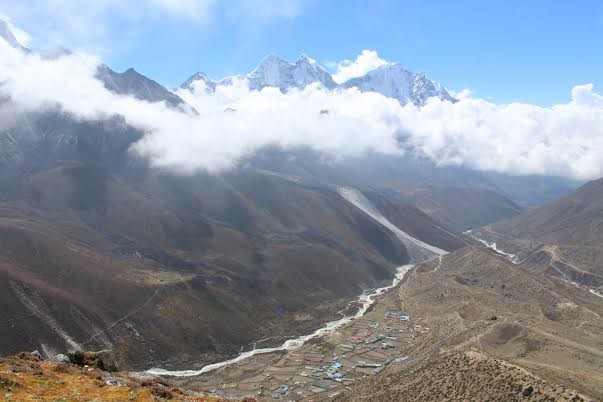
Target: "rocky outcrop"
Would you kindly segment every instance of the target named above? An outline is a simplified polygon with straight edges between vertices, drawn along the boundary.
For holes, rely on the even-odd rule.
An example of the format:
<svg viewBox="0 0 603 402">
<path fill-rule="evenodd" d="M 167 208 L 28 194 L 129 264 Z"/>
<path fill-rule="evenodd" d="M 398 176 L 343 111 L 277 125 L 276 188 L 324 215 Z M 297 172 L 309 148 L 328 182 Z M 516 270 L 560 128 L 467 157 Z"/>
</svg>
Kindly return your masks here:
<svg viewBox="0 0 603 402">
<path fill-rule="evenodd" d="M 70 362 L 79 366 L 87 366 L 99 369 L 103 371 L 108 371 L 112 372 L 118 369 L 116 361 L 112 351 L 108 350 L 102 350 L 97 352 L 81 351 L 72 352 L 68 354 Z"/>
</svg>

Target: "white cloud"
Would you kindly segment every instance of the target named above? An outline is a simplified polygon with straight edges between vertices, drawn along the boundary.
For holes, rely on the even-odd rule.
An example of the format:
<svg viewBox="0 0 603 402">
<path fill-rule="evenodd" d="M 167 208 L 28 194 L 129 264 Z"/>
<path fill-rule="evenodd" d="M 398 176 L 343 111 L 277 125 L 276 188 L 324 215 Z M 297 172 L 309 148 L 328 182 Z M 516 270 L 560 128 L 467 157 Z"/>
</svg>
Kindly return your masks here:
<svg viewBox="0 0 603 402">
<path fill-rule="evenodd" d="M 0 10 L 11 16 L 33 35 L 35 44 L 39 47 L 50 45 L 63 45 L 73 48 L 85 48 L 98 50 L 104 47 L 115 47 L 122 43 L 143 25 L 155 20 L 164 20 L 170 18 L 182 19 L 204 25 L 212 13 L 215 0 L 142 0 L 135 2 L 116 0 L 89 0 L 85 1 L 73 0 L 0 0 Z M 114 36 L 115 26 L 120 26 L 119 37 Z"/>
<path fill-rule="evenodd" d="M 572 102 L 547 108 L 534 105 L 516 103 L 505 105 L 498 105 L 482 99 L 464 98 L 454 104 L 431 99 L 424 108 L 405 107 L 401 117 L 401 125 L 404 131 L 411 133 L 408 142 L 416 150 L 443 165 L 461 165 L 481 170 L 488 170 L 516 174 L 546 174 L 583 179 L 601 177 L 603 173 L 603 106 L 600 102 L 601 96 L 593 92 L 593 85 L 574 86 Z"/>
<path fill-rule="evenodd" d="M 303 7 L 309 0 L 227 0 L 223 1 L 211 0 L 140 0 L 135 2 L 118 0 L 0 0 L 0 10 L 9 15 L 33 35 L 37 46 L 57 45 L 90 50 L 98 52 L 108 48 L 112 50 L 138 38 L 143 27 L 153 24 L 161 24 L 162 29 L 169 19 L 184 23 L 193 24 L 196 29 L 202 31 L 212 26 L 217 19 L 226 18 L 243 25 L 252 25 L 257 27 L 273 20 L 294 18 L 302 12 Z"/>
<path fill-rule="evenodd" d="M 457 165 L 482 170 L 491 170 L 513 174 L 549 174 L 584 179 L 603 176 L 603 99 L 590 84 L 573 87 L 571 102 L 550 107 L 516 103 L 500 105 L 466 94 L 456 104 L 432 98 L 422 109 L 412 105 L 400 106 L 398 102 L 375 93 L 361 93 L 355 89 L 329 91 L 313 86 L 283 94 L 278 89 L 268 88 L 261 91 L 250 91 L 244 80 L 235 81 L 235 85 L 219 88 L 215 94 L 208 94 L 199 87 L 194 91 L 180 90 L 179 95 L 200 111 L 200 115 L 188 115 L 171 109 L 160 103 L 153 104 L 110 93 L 93 77 L 100 59 L 88 55 L 76 54 L 53 60 L 44 60 L 35 55 L 27 55 L 0 43 L 0 96 L 9 95 L 20 111 L 35 111 L 58 103 L 63 110 L 80 118 L 94 119 L 115 114 L 122 114 L 128 123 L 148 133 L 133 149 L 151 160 L 154 165 L 183 172 L 204 169 L 214 171 L 227 168 L 235 161 L 266 145 L 278 145 L 284 147 L 308 146 L 337 157 L 358 156 L 370 151 L 386 154 L 413 152 L 429 157 L 441 165 Z M 232 107 L 236 112 L 223 112 Z M 320 114 L 325 108 L 329 114 Z"/>
<path fill-rule="evenodd" d="M 363 50 L 356 58 L 354 61 L 346 60 L 336 63 L 332 63 L 336 69 L 335 73 L 333 75 L 334 82 L 342 83 L 352 78 L 359 77 L 367 73 L 368 72 L 388 63 L 387 61 L 379 57 L 378 53 L 373 50 Z"/>
<path fill-rule="evenodd" d="M 572 102 L 574 105 L 593 106 L 599 106 L 603 107 L 603 96 L 600 95 L 594 92 L 594 84 L 584 84 L 586 85 L 575 86 L 572 90 Z"/>
</svg>

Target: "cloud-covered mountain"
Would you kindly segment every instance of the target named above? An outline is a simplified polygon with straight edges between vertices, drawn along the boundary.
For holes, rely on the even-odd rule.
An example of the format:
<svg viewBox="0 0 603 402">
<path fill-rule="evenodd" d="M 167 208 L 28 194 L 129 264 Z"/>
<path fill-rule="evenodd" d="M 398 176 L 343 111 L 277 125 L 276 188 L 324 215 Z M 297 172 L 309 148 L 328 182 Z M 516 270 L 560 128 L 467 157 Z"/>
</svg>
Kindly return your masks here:
<svg viewBox="0 0 603 402">
<path fill-rule="evenodd" d="M 350 88 L 355 87 L 364 92 L 377 92 L 385 96 L 397 99 L 402 105 L 411 102 L 417 105 L 423 105 L 431 97 L 436 97 L 441 100 L 445 100 L 454 102 L 455 100 L 445 89 L 441 84 L 430 80 L 422 73 L 416 73 L 408 70 L 399 64 L 395 63 L 389 63 L 375 69 L 360 77 L 350 79 L 341 85 L 345 88 Z"/>
<path fill-rule="evenodd" d="M 202 72 L 197 72 L 184 82 L 181 86 L 181 88 L 186 89 L 193 89 L 195 83 L 200 83 L 200 82 L 204 83 L 206 89 L 211 92 L 214 92 L 217 84 L 216 82 L 212 81 L 210 77 L 206 73 Z"/>
<path fill-rule="evenodd" d="M 182 84 L 182 88 L 191 89 L 200 81 L 205 85 L 206 90 L 213 92 L 218 85 L 230 85 L 237 79 L 246 79 L 251 90 L 259 90 L 266 87 L 277 87 L 284 93 L 293 88 L 302 89 L 313 83 L 318 83 L 326 89 L 331 90 L 337 88 L 350 88 L 355 87 L 364 92 L 376 92 L 388 97 L 396 99 L 403 105 L 410 102 L 419 106 L 424 104 L 432 96 L 442 100 L 455 101 L 442 85 L 429 79 L 422 73 L 416 73 L 408 70 L 396 63 L 388 63 L 373 70 L 360 77 L 353 78 L 341 84 L 337 84 L 329 72 L 308 56 L 302 55 L 295 63 L 291 63 L 273 54 L 265 57 L 258 66 L 250 73 L 244 76 L 227 77 L 217 82 L 213 81 L 204 73 L 196 73 Z"/>
<path fill-rule="evenodd" d="M 0 19 L 0 38 L 4 39 L 11 47 L 27 51 L 27 49 L 19 43 L 15 36 L 10 29 L 7 22 Z"/>
<path fill-rule="evenodd" d="M 138 99 L 150 102 L 159 102 L 164 101 L 169 105 L 173 107 L 178 107 L 186 104 L 180 97 L 173 93 L 157 82 L 139 73 L 131 67 L 123 73 L 117 73 L 107 66 L 103 64 L 98 69 L 96 77 L 103 82 L 105 88 L 115 93 L 122 95 L 131 95 Z"/>
<path fill-rule="evenodd" d="M 244 158 L 267 146 L 277 146 L 289 151 L 301 147 L 309 147 L 337 160 L 368 155 L 410 156 L 413 160 L 425 158 L 437 166 L 460 167 L 483 172 L 487 171 L 514 176 L 518 175 L 559 176 L 581 180 L 601 176 L 600 150 L 603 145 L 600 140 L 602 98 L 591 83 L 573 87 L 571 102 L 550 107 L 526 104 L 498 104 L 462 93 L 457 102 L 448 101 L 449 95 L 437 83 L 378 57 L 377 52 L 365 52 L 354 61 L 345 60 L 335 65 L 337 86 L 333 87 L 328 72 L 306 56 L 291 64 L 274 56 L 267 57 L 252 73 L 215 82 L 200 72 L 186 84 L 197 89 L 201 79 L 208 91 L 177 90 L 176 94 L 132 70 L 119 74 L 105 69 L 106 76 L 98 80 L 99 57 L 84 53 L 56 52 L 49 57 L 17 51 L 4 40 L 0 40 L 0 72 L 3 94 L 12 100 L 14 108 L 30 111 L 55 105 L 80 119 L 95 120 L 118 114 L 128 124 L 144 132 L 144 137 L 133 146 L 133 151 L 146 158 L 155 166 L 189 173 L 199 169 L 215 171 L 231 168 Z M 535 205 L 521 190 L 509 196 L 523 205 Z M 180 103 L 178 97 L 200 113 L 179 113 L 183 108 L 165 107 Z M 265 85 L 274 85 L 285 90 L 255 91 Z M 517 182 L 512 178 L 509 188 L 517 188 Z"/>
<path fill-rule="evenodd" d="M 282 92 L 286 92 L 292 88 L 304 89 L 307 85 L 318 82 L 326 89 L 333 89 L 337 87 L 330 74 L 314 60 L 304 55 L 300 56 L 295 63 L 291 63 L 275 55 L 271 54 L 264 58 L 254 70 L 245 76 L 237 76 L 227 77 L 217 82 L 212 81 L 205 73 L 198 72 L 189 78 L 181 87 L 191 89 L 196 82 L 200 80 L 204 83 L 207 90 L 214 91 L 217 85 L 231 85 L 236 79 L 246 79 L 251 90 L 260 90 L 266 87 L 274 87 L 279 88 Z"/>
<path fill-rule="evenodd" d="M 291 88 L 303 88 L 312 83 L 318 82 L 327 89 L 333 89 L 337 86 L 329 73 L 325 70 L 314 60 L 304 55 L 301 56 L 295 63 L 291 63 L 275 55 L 272 54 L 265 57 L 255 70 L 246 76 L 249 81 L 250 89 L 261 89 L 265 87 L 277 87 L 284 92 Z"/>
<path fill-rule="evenodd" d="M 129 95 L 141 100 L 151 102 L 164 102 L 172 107 L 180 107 L 186 110 L 192 110 L 181 98 L 157 82 L 139 73 L 131 67 L 123 73 L 119 73 L 113 70 L 107 64 L 102 64 L 97 68 L 96 78 L 102 82 L 107 90 L 120 95 Z M 11 47 L 29 53 L 30 50 L 22 46 L 18 41 L 8 25 L 5 21 L 0 19 L 0 38 L 4 39 Z M 42 59 L 49 60 L 54 60 L 64 56 L 74 55 L 71 50 L 58 46 L 46 48 L 36 52 Z"/>
</svg>

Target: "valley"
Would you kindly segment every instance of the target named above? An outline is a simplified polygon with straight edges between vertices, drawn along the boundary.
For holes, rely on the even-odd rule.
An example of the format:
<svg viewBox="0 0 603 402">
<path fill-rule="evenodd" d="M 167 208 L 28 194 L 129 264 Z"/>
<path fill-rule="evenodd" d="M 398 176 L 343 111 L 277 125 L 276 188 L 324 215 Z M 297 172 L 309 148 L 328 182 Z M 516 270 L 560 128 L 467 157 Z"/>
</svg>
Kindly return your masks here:
<svg viewBox="0 0 603 402">
<path fill-rule="evenodd" d="M 406 354 L 418 333 L 408 322 L 400 322 L 400 311 L 383 310 L 383 299 L 379 298 L 376 307 L 366 316 L 357 318 L 343 326 L 335 328 L 324 337 L 318 338 L 297 348 L 286 351 L 276 352 L 260 356 L 256 355 L 246 360 L 212 372 L 195 376 L 181 376 L 177 373 L 171 373 L 178 378 L 168 378 L 183 387 L 198 386 L 204 387 L 212 395 L 238 399 L 253 397 L 260 401 L 277 399 L 296 400 L 312 400 L 317 401 L 332 400 L 366 377 L 376 375 L 390 365 L 399 365 L 410 357 Z"/>
<path fill-rule="evenodd" d="M 603 98 L 587 80 L 571 87 L 570 98 L 555 101 L 552 84 L 523 77 L 497 81 L 498 67 L 478 74 L 459 47 L 444 63 L 433 63 L 435 43 L 400 32 L 400 8 L 387 36 L 392 55 L 429 54 L 429 75 L 384 59 L 376 51 L 362 48 L 355 60 L 342 58 L 347 53 L 319 51 L 325 65 L 305 54 L 290 60 L 269 52 L 253 69 L 241 59 L 275 47 L 289 57 L 338 37 L 331 14 L 344 15 L 349 7 L 323 11 L 319 23 L 293 28 L 306 2 L 145 2 L 142 7 L 103 1 L 77 13 L 62 1 L 66 17 L 59 25 L 79 24 L 65 35 L 53 19 L 43 18 L 44 38 L 31 36 L 6 16 L 0 0 L 0 401 L 150 401 L 365 401 L 546 401 L 591 402 L 603 400 L 603 168 L 600 158 L 603 141 Z M 115 19 L 120 36 L 110 48 L 66 48 L 53 43 L 64 38 L 95 42 L 92 28 L 99 37 L 112 34 L 100 25 L 84 26 L 97 17 Z M 395 6 L 386 2 L 366 11 L 358 6 L 354 36 L 378 30 L 391 17 L 376 13 Z M 540 104 L 517 101 L 528 94 L 528 83 L 539 89 Z M 474 21 L 445 30 L 448 38 L 477 26 Z M 269 44 L 251 44 L 275 27 L 280 27 Z M 450 89 L 427 76 L 456 77 Z M 24 21 L 35 0 L 15 13 L 16 20 Z M 507 21 L 495 44 L 514 32 Z M 148 53 L 168 43 L 171 49 L 160 56 Z M 416 11 L 403 21 L 410 27 L 421 16 Z M 187 25 L 186 39 L 169 36 Z M 239 35 L 210 35 L 216 27 Z M 129 55 L 140 34 L 145 44 Z M 486 41 L 495 24 L 478 33 Z M 323 24 L 329 26 L 328 35 L 318 36 Z M 456 20 L 445 14 L 441 26 Z M 563 63 L 547 63 L 551 71 Z M 542 18 L 524 18 L 540 25 Z"/>
<path fill-rule="evenodd" d="M 258 355 L 205 373 L 175 372 L 165 377 L 184 387 L 204 387 L 212 395 L 239 399 L 250 397 L 268 401 L 276 399 L 318 401 L 329 400 L 426 400 L 447 396 L 462 399 L 482 400 L 493 394 L 505 396 L 505 400 L 536 400 L 591 401 L 600 397 L 602 352 L 600 337 L 602 308 L 597 296 L 542 276 L 535 276 L 482 247 L 472 246 L 418 266 L 409 271 L 399 286 L 381 296 L 365 315 L 297 348 Z M 473 382 L 471 378 L 484 378 Z"/>
<path fill-rule="evenodd" d="M 485 239 L 497 243 L 531 265 L 532 269 L 560 279 L 575 286 L 584 288 L 596 295 L 602 293 L 603 279 L 601 268 L 601 257 L 603 210 L 600 197 L 603 190 L 603 180 L 596 180 L 586 184 L 571 194 L 543 207 L 528 212 L 517 218 L 502 221 L 481 228 L 475 233 Z"/>
<path fill-rule="evenodd" d="M 373 335 L 373 330 L 378 328 L 383 324 L 377 321 L 368 323 L 362 318 L 378 297 L 396 287 L 414 265 L 406 265 L 398 268 L 392 284 L 372 291 L 365 291 L 357 298 L 360 307 L 354 315 L 345 317 L 339 320 L 329 322 L 311 334 L 287 340 L 282 346 L 273 348 L 256 348 L 233 359 L 203 367 L 199 370 L 184 370 L 172 371 L 160 369 L 147 370 L 145 374 L 180 378 L 197 377 L 218 372 L 219 381 L 192 380 L 194 384 L 206 388 L 216 388 L 228 378 L 224 371 L 233 371 L 253 372 L 252 379 L 238 378 L 232 379 L 229 393 L 214 391 L 216 395 L 236 398 L 253 397 L 248 391 L 255 390 L 260 397 L 264 396 L 264 392 L 272 392 L 277 399 L 288 395 L 294 388 L 291 384 L 283 384 L 276 390 L 272 372 L 274 370 L 274 378 L 282 381 L 295 379 L 295 395 L 302 397 L 307 397 L 327 391 L 331 395 L 337 395 L 343 387 L 330 387 L 319 382 L 321 372 L 330 371 L 330 379 L 343 383 L 345 378 L 348 384 L 352 383 L 372 369 L 375 374 L 396 358 L 391 350 L 380 354 L 375 351 L 378 343 L 383 350 L 394 349 L 396 343 L 399 348 L 402 343 L 410 342 L 410 333 L 406 327 L 398 328 L 396 324 L 400 318 L 400 312 L 385 314 L 393 327 L 387 326 L 387 335 Z M 446 254 L 446 251 L 430 245 L 411 236 L 396 226 L 380 213 L 361 192 L 351 188 L 338 188 L 337 190 L 342 197 L 376 222 L 393 232 L 408 251 L 411 262 L 417 263 Z M 361 352 L 361 346 L 349 344 L 340 347 L 351 350 L 360 350 L 353 358 L 357 367 L 365 370 L 347 370 L 347 379 L 340 372 L 344 365 L 338 361 L 338 351 L 332 350 L 332 366 L 304 366 L 304 358 L 298 359 L 308 353 L 314 363 L 327 363 L 326 354 L 316 350 L 303 348 L 305 344 L 329 335 L 343 327 L 349 327 L 351 322 L 351 331 L 363 334 L 352 337 L 355 343 L 364 342 L 374 344 Z M 294 364 L 282 359 L 274 366 L 260 368 L 253 363 L 256 359 L 263 361 L 274 359 L 275 354 L 281 356 L 286 352 L 285 360 L 297 357 Z M 381 356 L 383 362 L 377 363 L 358 360 L 364 358 L 375 360 L 375 356 Z M 300 371 L 303 367 L 307 370 L 313 370 L 313 374 L 310 378 L 305 371 Z M 389 338 L 393 343 L 381 342 Z M 397 342 L 400 335 L 405 340 Z M 267 381 L 260 381 L 263 375 Z M 185 381 L 184 386 L 192 383 Z M 307 381 L 299 380 L 303 376 Z M 241 383 L 248 383 L 241 388 Z"/>
<path fill-rule="evenodd" d="M 471 245 L 449 254 L 413 239 L 390 222 L 362 195 L 351 189 L 341 189 L 342 196 L 396 234 L 402 242 L 410 242 L 432 255 L 408 267 L 400 285 L 377 299 L 364 315 L 361 310 L 352 320 L 342 321 L 320 336 L 299 344 L 294 341 L 280 350 L 262 351 L 208 370 L 171 372 L 158 370 L 149 372 L 175 378 L 176 383 L 185 387 L 202 386 L 213 395 L 239 399 L 252 397 L 262 400 L 280 399 L 318 401 L 329 400 L 420 400 L 454 396 L 460 399 L 487 399 L 488 395 L 505 395 L 505 400 L 547 400 L 588 401 L 600 397 L 602 353 L 601 334 L 603 307 L 597 294 L 575 283 L 536 271 L 529 255 L 522 261 L 469 231 L 468 236 L 487 247 Z M 487 385 L 480 382 L 464 382 L 454 375 L 455 370 L 467 376 L 488 378 Z M 548 250 L 557 258 L 556 248 Z"/>
</svg>

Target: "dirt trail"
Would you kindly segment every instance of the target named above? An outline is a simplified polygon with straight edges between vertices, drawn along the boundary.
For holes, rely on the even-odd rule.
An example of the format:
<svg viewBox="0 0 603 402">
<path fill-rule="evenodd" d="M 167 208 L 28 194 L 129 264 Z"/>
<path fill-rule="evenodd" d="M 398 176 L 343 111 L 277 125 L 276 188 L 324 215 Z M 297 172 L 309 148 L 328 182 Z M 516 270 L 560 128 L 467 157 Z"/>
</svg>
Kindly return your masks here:
<svg viewBox="0 0 603 402">
<path fill-rule="evenodd" d="M 107 328 L 96 333 L 83 343 L 83 345 L 87 344 L 93 340 L 97 337 L 110 330 L 118 324 L 123 321 L 142 310 L 145 307 L 158 295 L 159 291 L 160 290 L 156 290 L 154 294 L 140 306 L 136 309 L 110 324 Z"/>
</svg>

